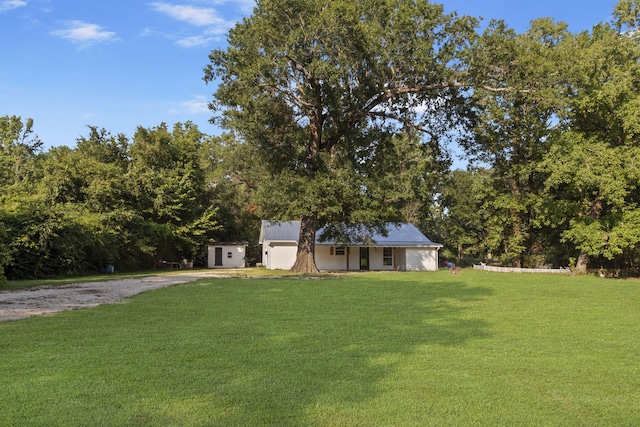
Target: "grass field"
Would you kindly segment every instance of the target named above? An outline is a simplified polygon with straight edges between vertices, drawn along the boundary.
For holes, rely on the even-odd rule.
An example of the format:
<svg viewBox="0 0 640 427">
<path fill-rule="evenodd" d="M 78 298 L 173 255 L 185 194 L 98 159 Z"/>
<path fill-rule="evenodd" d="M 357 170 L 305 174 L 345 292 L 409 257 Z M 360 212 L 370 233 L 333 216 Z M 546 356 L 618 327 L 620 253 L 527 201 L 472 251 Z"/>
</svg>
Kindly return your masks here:
<svg viewBox="0 0 640 427">
<path fill-rule="evenodd" d="M 640 282 L 554 275 L 504 274 L 463 270 L 459 276 L 438 273 L 370 273 L 323 279 L 299 278 L 211 279 L 145 293 L 124 303 L 0 324 L 0 426 L 341 426 L 560 425 L 631 426 L 640 424 Z"/>
</svg>

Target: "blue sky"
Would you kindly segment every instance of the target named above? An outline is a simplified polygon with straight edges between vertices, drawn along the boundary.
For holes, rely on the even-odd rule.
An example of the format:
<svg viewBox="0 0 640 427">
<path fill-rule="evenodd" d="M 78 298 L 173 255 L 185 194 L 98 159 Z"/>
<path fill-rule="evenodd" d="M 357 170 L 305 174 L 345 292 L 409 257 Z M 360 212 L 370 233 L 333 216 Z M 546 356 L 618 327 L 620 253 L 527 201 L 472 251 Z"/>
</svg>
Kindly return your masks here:
<svg viewBox="0 0 640 427">
<path fill-rule="evenodd" d="M 227 31 L 244 16 L 248 16 L 255 4 L 253 0 L 161 0 L 157 1 L 111 0 L 0 0 L 0 116 L 15 115 L 34 119 L 34 130 L 47 147 L 65 145 L 74 146 L 77 137 L 88 135 L 87 125 L 105 128 L 113 134 L 123 133 L 131 137 L 137 126 L 154 127 L 165 121 L 171 128 L 176 122 L 193 121 L 205 133 L 216 135 L 220 131 L 207 122 L 211 115 L 206 106 L 216 88 L 203 82 L 203 68 L 207 65 L 209 52 L 216 48 L 224 48 Z M 532 18 L 551 17 L 569 23 L 571 31 L 589 30 L 596 23 L 610 21 L 614 0 L 544 0 L 530 1 L 508 0 L 450 0 L 434 2 L 443 4 L 446 11 L 484 17 L 486 22 L 492 18 L 501 18 L 519 32 L 525 30 Z"/>
</svg>

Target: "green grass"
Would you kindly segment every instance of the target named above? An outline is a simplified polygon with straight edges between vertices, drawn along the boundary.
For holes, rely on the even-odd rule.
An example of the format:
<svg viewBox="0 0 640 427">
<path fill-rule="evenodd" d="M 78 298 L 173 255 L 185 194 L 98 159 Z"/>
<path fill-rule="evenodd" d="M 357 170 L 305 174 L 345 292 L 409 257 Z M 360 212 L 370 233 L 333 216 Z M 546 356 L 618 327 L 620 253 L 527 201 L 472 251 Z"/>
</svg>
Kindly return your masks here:
<svg viewBox="0 0 640 427">
<path fill-rule="evenodd" d="M 640 282 L 550 275 L 504 274 L 463 270 L 459 276 L 439 273 L 368 273 L 328 279 L 276 278 L 252 279 L 211 279 L 144 293 L 125 303 L 0 324 L 0 425 L 23 426 L 148 426 L 334 426 L 567 425 L 628 426 L 640 424 Z"/>
</svg>

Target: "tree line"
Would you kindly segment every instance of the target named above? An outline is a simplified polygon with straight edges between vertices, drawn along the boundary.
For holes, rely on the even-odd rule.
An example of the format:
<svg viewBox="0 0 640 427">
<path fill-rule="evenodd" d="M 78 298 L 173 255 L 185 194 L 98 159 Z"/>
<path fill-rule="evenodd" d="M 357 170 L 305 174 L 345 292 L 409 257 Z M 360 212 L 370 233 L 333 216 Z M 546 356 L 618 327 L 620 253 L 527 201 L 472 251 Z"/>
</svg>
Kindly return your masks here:
<svg viewBox="0 0 640 427">
<path fill-rule="evenodd" d="M 10 279 L 38 278 L 101 271 L 111 264 L 124 271 L 152 268 L 159 259 L 177 261 L 183 258 L 194 260 L 202 265 L 206 261 L 205 242 L 232 239 L 249 239 L 255 231 L 246 219 L 251 214 L 237 202 L 242 199 L 231 182 L 217 176 L 222 146 L 216 139 L 206 136 L 193 123 L 177 124 L 170 130 L 164 123 L 150 129 L 139 127 L 131 140 L 122 134 L 113 135 L 105 129 L 89 127 L 88 135 L 78 138 L 74 148 L 63 146 L 43 151 L 41 142 L 35 134 L 33 120 L 13 116 L 0 116 L 0 275 Z"/>
<path fill-rule="evenodd" d="M 640 101 L 640 1 L 622 0 L 614 7 L 612 21 L 595 24 L 591 30 L 573 34 L 564 23 L 548 19 L 533 20 L 527 30 L 519 34 L 502 21 L 492 21 L 482 29 L 477 18 L 444 13 L 443 7 L 424 0 L 261 0 L 252 15 L 230 30 L 227 48 L 211 51 L 203 79 L 216 87 L 211 107 L 216 121 L 228 133 L 209 137 L 191 123 L 137 130 L 132 138 L 93 127 L 71 147 L 55 147 L 44 152 L 31 120 L 13 116 L 0 117 L 0 266 L 8 278 L 29 278 L 98 270 L 111 263 L 123 269 L 147 268 L 160 259 L 193 258 L 203 260 L 206 240 L 256 242 L 260 218 L 303 220 L 296 271 L 315 271 L 313 248 L 319 226 L 328 224 L 326 236 L 347 242 L 353 239 L 341 225 L 359 223 L 379 231 L 385 222 L 412 221 L 431 238 L 444 244 L 444 257 L 493 259 L 505 265 L 637 268 L 640 253 L 639 167 Z M 467 170 L 451 170 L 452 156 L 461 153 L 469 163 Z"/>
<path fill-rule="evenodd" d="M 235 172 L 247 181 L 261 182 L 254 195 L 267 217 L 302 220 L 295 271 L 316 271 L 313 252 L 317 229 L 324 224 L 363 223 L 375 229 L 386 221 L 416 221 L 427 235 L 444 243 L 453 256 L 490 257 L 517 266 L 537 264 L 570 265 L 584 271 L 589 264 L 636 267 L 640 237 L 637 182 L 638 173 L 640 1 L 622 0 L 614 7 L 612 21 L 597 24 L 591 30 L 572 34 L 566 24 L 549 19 L 534 19 L 527 30 L 518 34 L 503 21 L 493 20 L 484 29 L 477 18 L 444 13 L 443 7 L 424 0 L 359 0 L 355 1 L 261 0 L 252 15 L 229 31 L 228 48 L 212 51 L 204 79 L 217 85 L 212 106 L 218 123 L 235 133 L 238 157 L 264 160 L 263 168 L 239 166 Z M 447 145 L 459 144 L 471 166 L 467 171 L 449 171 Z M 345 228 L 329 227 L 330 237 L 350 241 Z"/>
<path fill-rule="evenodd" d="M 622 0 L 613 9 L 613 22 L 596 24 L 589 32 L 569 33 L 565 24 L 546 19 L 534 21 L 526 32 L 517 35 L 500 22 L 492 23 L 479 39 L 474 54 L 483 70 L 483 81 L 497 89 L 491 90 L 475 85 L 473 96 L 476 115 L 469 137 L 462 140 L 468 158 L 483 166 L 450 173 L 442 192 L 441 215 L 448 217 L 448 229 L 441 232 L 444 240 L 458 242 L 457 254 L 497 255 L 503 264 L 518 266 L 550 265 L 574 267 L 583 272 L 589 267 L 638 270 L 640 227 L 639 192 L 640 80 L 640 1 Z"/>
</svg>

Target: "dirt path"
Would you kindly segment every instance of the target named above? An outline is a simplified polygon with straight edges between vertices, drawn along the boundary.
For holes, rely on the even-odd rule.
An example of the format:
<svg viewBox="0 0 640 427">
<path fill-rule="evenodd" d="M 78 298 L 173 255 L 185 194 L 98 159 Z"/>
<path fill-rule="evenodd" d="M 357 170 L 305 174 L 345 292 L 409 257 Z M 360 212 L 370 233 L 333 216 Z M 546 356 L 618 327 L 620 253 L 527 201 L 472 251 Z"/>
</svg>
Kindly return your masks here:
<svg viewBox="0 0 640 427">
<path fill-rule="evenodd" d="M 81 283 L 58 286 L 44 286 L 22 290 L 6 291 L 0 291 L 0 322 L 50 314 L 62 311 L 93 307 L 104 304 L 115 303 L 132 296 L 146 291 L 189 282 L 208 277 L 227 277 L 219 271 L 205 271 L 203 272 L 183 273 L 174 275 L 154 276 L 99 282 Z"/>
</svg>

